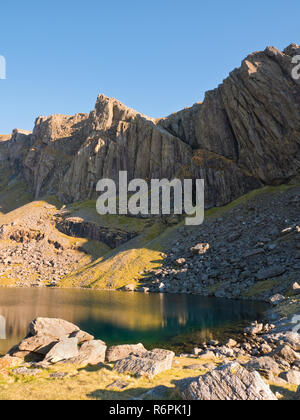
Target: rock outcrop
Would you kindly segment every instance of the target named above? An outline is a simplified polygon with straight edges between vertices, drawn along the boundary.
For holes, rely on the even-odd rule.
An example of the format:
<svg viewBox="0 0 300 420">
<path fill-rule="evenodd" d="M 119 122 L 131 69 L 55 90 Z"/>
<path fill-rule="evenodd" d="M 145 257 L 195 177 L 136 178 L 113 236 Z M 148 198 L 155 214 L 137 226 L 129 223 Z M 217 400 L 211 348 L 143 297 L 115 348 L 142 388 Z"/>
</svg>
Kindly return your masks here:
<svg viewBox="0 0 300 420">
<path fill-rule="evenodd" d="M 207 93 L 204 101 L 164 119 L 154 120 L 128 108 L 116 100 L 99 95 L 95 109 L 89 114 L 77 114 L 73 116 L 55 115 L 37 118 L 33 134 L 15 131 L 10 140 L 0 142 L 0 160 L 8 160 L 15 171 L 23 175 L 36 197 L 46 194 L 56 194 L 64 203 L 96 197 L 96 184 L 99 179 L 108 177 L 117 180 L 119 170 L 127 170 L 130 178 L 172 178 L 176 176 L 206 179 L 206 206 L 211 207 L 225 204 L 247 192 L 263 185 L 275 185 L 289 181 L 299 176 L 300 164 L 300 81 L 292 78 L 292 56 L 300 54 L 300 46 L 292 44 L 282 52 L 270 46 L 264 51 L 251 54 L 216 90 Z"/>
<path fill-rule="evenodd" d="M 300 54 L 300 49 L 298 45 L 292 44 L 282 52 L 273 47 L 269 47 L 263 52 L 256 52 L 248 56 L 242 63 L 241 67 L 234 70 L 226 80 L 216 90 L 207 92 L 204 102 L 180 113 L 174 115 L 159 122 L 162 126 L 189 143 L 195 149 L 199 149 L 200 156 L 204 151 L 215 155 L 215 159 L 222 157 L 229 160 L 245 173 L 266 184 L 276 184 L 289 179 L 299 174 L 300 163 L 299 158 L 300 136 L 300 81 L 292 78 L 292 57 Z M 201 166 L 203 172 L 208 171 L 204 160 Z"/>
<path fill-rule="evenodd" d="M 114 370 L 120 373 L 129 373 L 138 376 L 145 376 L 151 379 L 156 375 L 164 371 L 171 369 L 175 353 L 171 351 L 160 349 L 153 349 L 155 350 L 144 352 L 134 353 L 125 358 L 120 360 L 116 362 L 114 366 Z"/>
<path fill-rule="evenodd" d="M 206 374 L 206 375 L 195 378 L 186 379 L 179 383 L 179 388 L 181 396 L 186 400 L 273 400 L 278 400 L 272 392 L 269 386 L 264 382 L 259 373 L 255 372 L 251 373 L 237 363 L 233 363 L 231 364 L 225 365 Z"/>
</svg>

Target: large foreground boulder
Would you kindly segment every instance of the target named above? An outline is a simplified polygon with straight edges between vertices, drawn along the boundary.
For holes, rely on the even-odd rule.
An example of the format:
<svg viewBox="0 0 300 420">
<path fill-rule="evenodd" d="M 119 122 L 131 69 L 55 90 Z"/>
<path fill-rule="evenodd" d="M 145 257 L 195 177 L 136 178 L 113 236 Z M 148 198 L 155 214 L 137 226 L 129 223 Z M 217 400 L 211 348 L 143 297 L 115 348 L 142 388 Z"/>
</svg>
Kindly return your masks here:
<svg viewBox="0 0 300 420">
<path fill-rule="evenodd" d="M 188 400 L 278 400 L 269 387 L 262 379 L 258 372 L 249 372 L 237 363 L 232 363 L 216 369 L 211 372 L 199 377 L 186 379 L 179 381 L 178 385 L 180 393 L 183 399 Z"/>
<path fill-rule="evenodd" d="M 108 348 L 106 355 L 106 359 L 109 363 L 118 361 L 127 357 L 132 353 L 140 353 L 147 352 L 147 351 L 143 345 L 144 344 L 138 343 L 140 344 L 132 345 L 122 345 L 112 346 Z"/>
<path fill-rule="evenodd" d="M 164 371 L 171 369 L 175 353 L 171 351 L 160 349 L 153 349 L 155 350 L 140 353 L 132 354 L 126 358 L 121 360 L 117 361 L 114 367 L 114 370 L 120 373 L 129 373 L 138 376 L 146 376 L 152 379 L 156 375 Z"/>
<path fill-rule="evenodd" d="M 75 325 L 67 321 L 61 319 L 41 318 L 37 318 L 30 323 L 29 328 L 29 332 L 26 338 L 18 345 L 13 347 L 8 354 L 28 362 L 39 363 L 37 362 L 50 363 L 56 363 L 72 359 L 76 360 L 80 365 L 89 364 L 93 364 L 103 362 L 105 357 L 106 345 L 101 341 L 93 341 L 93 336 L 81 330 Z"/>
</svg>

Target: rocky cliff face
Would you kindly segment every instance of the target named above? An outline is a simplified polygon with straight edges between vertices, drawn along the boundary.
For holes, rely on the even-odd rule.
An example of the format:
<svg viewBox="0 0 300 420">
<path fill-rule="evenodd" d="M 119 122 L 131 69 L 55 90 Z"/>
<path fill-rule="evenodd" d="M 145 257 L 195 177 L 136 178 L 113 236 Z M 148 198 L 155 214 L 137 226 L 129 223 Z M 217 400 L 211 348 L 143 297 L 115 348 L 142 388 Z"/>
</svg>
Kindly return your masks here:
<svg viewBox="0 0 300 420">
<path fill-rule="evenodd" d="M 68 202 L 94 197 L 96 182 L 106 176 L 117 180 L 119 170 L 128 170 L 129 179 L 140 178 L 144 179 L 183 176 L 202 177 L 206 182 L 206 206 L 210 207 L 227 203 L 250 190 L 266 184 L 274 185 L 286 182 L 300 175 L 300 81 L 292 79 L 292 56 L 300 54 L 300 47 L 294 44 L 281 52 L 271 46 L 263 52 L 256 52 L 246 58 L 239 69 L 234 70 L 226 80 L 215 90 L 207 93 L 204 101 L 164 119 L 154 120 L 128 108 L 116 100 L 99 95 L 95 109 L 89 114 L 77 114 L 73 116 L 56 115 L 37 118 L 33 133 L 28 135 L 15 132 L 10 141 L 0 142 L 0 160 L 9 159 L 13 167 L 23 174 L 36 197 L 46 194 L 57 194 L 63 201 Z"/>
<path fill-rule="evenodd" d="M 130 179 L 135 178 L 149 179 L 153 177 L 162 177 L 172 178 L 183 165 L 187 165 L 191 161 L 192 153 L 190 147 L 161 127 L 156 125 L 154 121 L 126 107 L 116 100 L 100 95 L 97 100 L 95 110 L 88 114 L 78 114 L 72 117 L 57 115 L 46 118 L 42 117 L 38 118 L 32 135 L 30 149 L 24 161 L 24 173 L 28 182 L 32 187 L 37 198 L 42 194 L 56 194 L 64 201 L 77 201 L 95 196 L 95 186 L 99 179 L 107 177 L 117 180 L 120 170 L 127 170 Z"/>
<path fill-rule="evenodd" d="M 285 182 L 299 174 L 300 160 L 300 81 L 292 79 L 292 57 L 300 54 L 300 46 L 293 44 L 281 52 L 275 48 L 269 47 L 263 52 L 256 52 L 246 58 L 239 69 L 234 70 L 226 80 L 216 90 L 208 92 L 203 103 L 159 121 L 158 124 L 189 143 L 194 149 L 198 149 L 197 155 L 202 157 L 202 162 L 198 166 L 198 170 L 209 182 L 209 178 L 218 175 L 232 165 L 238 173 L 238 179 L 243 182 L 252 177 L 251 183 L 275 184 Z M 207 164 L 207 151 L 215 163 L 214 170 Z M 233 187 L 234 181 L 230 184 L 224 175 L 223 179 L 229 188 Z M 220 163 L 218 172 L 216 166 L 217 159 Z M 227 166 L 221 157 L 227 158 Z M 245 174 L 246 178 L 242 179 L 241 171 Z"/>
</svg>

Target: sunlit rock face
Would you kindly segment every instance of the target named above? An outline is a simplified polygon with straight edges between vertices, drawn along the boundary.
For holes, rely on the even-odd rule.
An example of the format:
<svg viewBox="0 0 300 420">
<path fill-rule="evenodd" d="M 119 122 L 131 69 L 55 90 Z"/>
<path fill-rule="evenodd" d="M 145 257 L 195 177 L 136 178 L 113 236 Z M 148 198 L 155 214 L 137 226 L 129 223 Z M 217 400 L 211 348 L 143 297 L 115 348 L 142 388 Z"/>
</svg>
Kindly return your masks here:
<svg viewBox="0 0 300 420">
<path fill-rule="evenodd" d="M 232 189 L 231 194 L 239 193 L 238 184 L 242 181 L 248 188 L 255 183 L 277 184 L 288 180 L 299 174 L 300 160 L 300 79 L 296 80 L 292 77 L 293 66 L 292 58 L 300 53 L 300 46 L 293 44 L 282 52 L 275 48 L 269 47 L 263 52 L 253 53 L 244 60 L 240 68 L 234 70 L 226 80 L 216 89 L 207 93 L 203 103 L 159 121 L 162 126 L 189 143 L 194 149 L 198 149 L 197 154 L 203 159 L 197 166 L 198 170 L 207 180 L 209 185 L 214 181 L 218 182 L 219 172 L 225 172 L 221 179 L 226 180 L 227 190 L 223 190 L 228 200 L 228 189 Z M 226 167 L 238 181 L 228 182 L 226 174 Z M 210 151 L 208 159 L 206 153 Z M 245 173 L 243 178 L 241 172 Z"/>
<path fill-rule="evenodd" d="M 266 184 L 275 185 L 289 181 L 300 174 L 300 81 L 292 77 L 293 67 L 292 58 L 300 53 L 300 46 L 292 44 L 282 52 L 270 46 L 265 51 L 253 53 L 244 60 L 240 68 L 234 70 L 218 88 L 206 94 L 204 101 L 163 119 L 153 120 L 127 107 L 118 101 L 103 95 L 99 96 L 94 110 L 89 114 L 78 114 L 74 116 L 54 115 L 37 119 L 32 135 L 21 135 L 28 140 L 21 139 L 20 134 L 13 135 L 11 140 L 0 143 L 0 160 L 9 159 L 12 166 L 26 178 L 29 187 L 36 197 L 46 194 L 55 194 L 66 203 L 96 197 L 96 182 L 105 176 L 117 180 L 119 170 L 127 170 L 130 178 L 172 178 L 178 176 L 206 179 L 206 207 L 225 204 L 245 193 Z"/>
</svg>

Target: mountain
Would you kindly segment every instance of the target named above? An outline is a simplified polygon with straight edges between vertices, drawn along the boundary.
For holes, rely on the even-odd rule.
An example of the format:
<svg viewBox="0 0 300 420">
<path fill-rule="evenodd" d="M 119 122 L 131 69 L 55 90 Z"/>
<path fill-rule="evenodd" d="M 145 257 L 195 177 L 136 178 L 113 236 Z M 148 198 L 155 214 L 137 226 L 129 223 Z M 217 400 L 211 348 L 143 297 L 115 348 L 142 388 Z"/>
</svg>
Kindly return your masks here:
<svg viewBox="0 0 300 420">
<path fill-rule="evenodd" d="M 0 143 L 0 159 L 10 159 L 12 169 L 23 174 L 36 199 L 44 194 L 56 194 L 62 201 L 69 202 L 95 197 L 95 185 L 100 178 L 107 177 L 117 179 L 118 170 L 127 170 L 130 178 L 158 178 L 180 176 L 200 177 L 205 179 L 207 207 L 225 204 L 253 189 L 263 185 L 276 185 L 286 182 L 299 175 L 300 161 L 300 81 L 292 79 L 292 57 L 300 53 L 300 46 L 292 44 L 282 52 L 270 46 L 263 52 L 256 52 L 248 56 L 217 89 L 207 92 L 203 102 L 173 114 L 166 118 L 155 120 L 147 117 L 127 107 L 120 102 L 102 95 L 98 97 L 95 109 L 89 114 L 78 114 L 74 116 L 56 115 L 37 118 L 33 132 L 29 134 L 16 130 L 9 141 Z"/>
<path fill-rule="evenodd" d="M 142 273 L 160 265 L 174 238 L 175 244 L 182 240 L 179 232 L 180 226 L 169 227 L 176 221 L 151 218 L 146 219 L 118 216 L 99 217 L 95 209 L 96 184 L 100 178 L 114 178 L 117 182 L 119 170 L 127 170 L 130 178 L 165 178 L 182 177 L 203 178 L 205 182 L 205 197 L 207 209 L 226 205 L 254 190 L 265 191 L 264 187 L 278 187 L 278 194 L 282 184 L 296 185 L 300 177 L 300 81 L 292 78 L 292 57 L 300 54 L 300 47 L 293 43 L 282 52 L 273 47 L 250 55 L 215 90 L 208 92 L 202 102 L 161 119 L 152 119 L 127 107 L 117 100 L 100 95 L 91 114 L 59 115 L 37 118 L 33 132 L 14 130 L 11 136 L 0 136 L 0 250 L 3 257 L 0 263 L 0 282 L 22 284 L 28 272 L 26 283 L 47 282 L 71 286 L 117 288 L 136 281 Z M 201 241 L 205 226 L 200 226 L 194 235 Z M 257 212 L 265 214 L 264 204 L 261 200 Z M 286 224 L 282 217 L 276 223 L 282 230 Z M 211 209 L 213 215 L 222 214 L 223 209 Z M 265 232 L 264 226 L 271 213 L 270 208 L 261 228 Z M 68 258 L 61 258 L 62 249 Z M 12 253 L 14 258 L 18 255 L 19 260 L 11 260 Z M 42 256 L 37 254 L 43 246 Z"/>
</svg>

